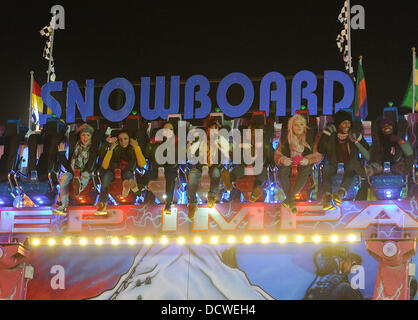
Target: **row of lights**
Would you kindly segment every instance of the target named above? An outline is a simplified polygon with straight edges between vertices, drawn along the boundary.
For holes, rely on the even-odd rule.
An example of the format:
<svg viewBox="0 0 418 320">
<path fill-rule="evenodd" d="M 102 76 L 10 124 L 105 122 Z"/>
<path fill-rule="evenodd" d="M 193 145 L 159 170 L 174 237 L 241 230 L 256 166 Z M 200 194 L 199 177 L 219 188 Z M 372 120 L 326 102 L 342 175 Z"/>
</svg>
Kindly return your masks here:
<svg viewBox="0 0 418 320">
<path fill-rule="evenodd" d="M 59 239 L 51 238 L 44 242 L 44 239 L 36 238 L 31 239 L 30 244 L 34 246 L 45 245 L 53 246 L 61 244 L 68 246 L 73 244 L 77 244 L 81 246 L 93 245 L 101 246 L 106 244 L 110 244 L 116 246 L 122 244 L 134 245 L 139 243 L 147 245 L 158 244 L 167 245 L 170 243 L 174 244 L 173 240 L 175 240 L 175 244 L 181 245 L 190 244 L 201 244 L 206 243 L 214 245 L 225 243 L 231 244 L 240 243 L 248 244 L 257 243 L 267 244 L 272 243 L 278 243 L 283 244 L 289 242 L 295 242 L 300 244 L 306 242 L 322 243 L 326 241 L 336 243 L 341 241 L 356 242 L 361 240 L 360 236 L 355 234 L 350 234 L 348 235 L 340 236 L 336 235 L 324 236 L 319 235 L 307 236 L 300 235 L 292 236 L 281 235 L 279 236 L 271 236 L 265 235 L 260 237 L 255 237 L 248 235 L 241 238 L 234 236 L 223 237 L 217 236 L 212 236 L 205 242 L 203 238 L 198 236 L 194 237 L 191 242 L 187 242 L 185 237 L 180 236 L 176 239 L 163 236 L 158 240 L 150 237 L 146 237 L 141 241 L 139 241 L 133 237 L 129 237 L 121 239 L 117 237 L 108 238 L 98 237 L 94 239 L 88 239 L 84 237 L 76 239 L 70 238 Z"/>
</svg>

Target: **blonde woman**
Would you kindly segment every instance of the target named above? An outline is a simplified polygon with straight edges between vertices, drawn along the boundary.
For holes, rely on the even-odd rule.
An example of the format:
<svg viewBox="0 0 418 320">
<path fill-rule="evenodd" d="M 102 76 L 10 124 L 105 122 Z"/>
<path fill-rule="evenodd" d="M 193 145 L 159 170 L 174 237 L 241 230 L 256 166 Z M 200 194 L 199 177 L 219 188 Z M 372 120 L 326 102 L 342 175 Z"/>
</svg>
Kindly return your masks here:
<svg viewBox="0 0 418 320">
<path fill-rule="evenodd" d="M 281 184 L 286 196 L 286 200 L 282 203 L 285 207 L 290 208 L 293 213 L 297 213 L 295 199 L 295 195 L 304 187 L 311 172 L 311 165 L 320 162 L 322 158 L 321 154 L 317 152 L 315 140 L 316 131 L 308 126 L 307 120 L 301 115 L 297 114 L 289 119 L 287 129 L 282 136 L 274 157 L 276 163 L 279 167 L 279 176 Z M 293 189 L 291 188 L 290 179 L 292 165 L 297 165 L 298 172 L 298 176 Z"/>
</svg>

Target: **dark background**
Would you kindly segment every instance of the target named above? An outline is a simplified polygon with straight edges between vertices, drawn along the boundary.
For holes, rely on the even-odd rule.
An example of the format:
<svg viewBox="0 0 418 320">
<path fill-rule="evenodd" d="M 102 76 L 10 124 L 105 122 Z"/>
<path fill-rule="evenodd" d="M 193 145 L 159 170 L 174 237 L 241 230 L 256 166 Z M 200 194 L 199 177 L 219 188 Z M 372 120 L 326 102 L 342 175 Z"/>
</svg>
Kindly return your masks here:
<svg viewBox="0 0 418 320">
<path fill-rule="evenodd" d="M 30 87 L 30 70 L 35 70 L 35 79 L 41 86 L 45 83 L 48 63 L 42 56 L 45 40 L 38 32 L 50 22 L 50 8 L 57 3 L 65 7 L 65 30 L 59 30 L 55 32 L 54 55 L 57 81 L 64 81 L 64 88 L 69 80 L 76 80 L 82 86 L 87 79 L 95 79 L 97 83 L 105 83 L 115 77 L 124 77 L 133 82 L 138 82 L 141 76 L 180 75 L 183 81 L 193 74 L 202 74 L 211 79 L 219 79 L 232 72 L 242 72 L 251 78 L 261 77 L 272 70 L 291 77 L 301 70 L 309 70 L 321 76 L 324 70 L 344 70 L 342 56 L 336 47 L 336 37 L 343 27 L 337 19 L 343 4 L 343 0 L 310 1 L 309 0 L 267 2 L 217 1 L 193 2 L 173 1 L 167 2 L 111 1 L 38 1 L 30 3 L 1 4 L 1 76 L 0 93 L 1 101 L 0 124 L 4 124 L 8 119 L 20 119 L 27 124 Z M 366 79 L 369 108 L 369 120 L 374 119 L 389 101 L 400 104 L 407 87 L 411 72 L 411 47 L 418 45 L 418 1 L 367 1 L 353 0 L 351 5 L 361 4 L 365 9 L 366 21 L 365 30 L 352 30 L 352 50 L 354 73 L 357 74 L 357 57 L 363 55 L 363 66 Z M 136 110 L 139 105 L 139 91 L 136 87 Z M 231 87 L 237 96 L 241 95 L 240 89 Z M 288 82 L 288 106 L 290 102 L 290 82 Z M 317 90 L 318 97 L 322 97 L 322 87 Z M 65 101 L 65 92 L 58 100 Z M 254 107 L 258 108 L 258 101 L 254 100 Z M 210 90 L 216 92 L 216 83 Z"/>
</svg>

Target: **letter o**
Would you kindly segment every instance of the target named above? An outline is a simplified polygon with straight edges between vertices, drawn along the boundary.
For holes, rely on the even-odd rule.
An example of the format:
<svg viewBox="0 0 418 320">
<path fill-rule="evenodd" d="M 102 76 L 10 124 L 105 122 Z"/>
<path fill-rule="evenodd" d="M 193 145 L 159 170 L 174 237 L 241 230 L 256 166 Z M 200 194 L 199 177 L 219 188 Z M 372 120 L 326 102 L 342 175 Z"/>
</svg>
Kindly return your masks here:
<svg viewBox="0 0 418 320">
<path fill-rule="evenodd" d="M 245 74 L 241 73 L 231 73 L 222 79 L 218 87 L 217 92 L 217 102 L 219 106 L 223 113 L 229 117 L 239 117 L 245 114 L 250 108 L 253 102 L 254 98 L 254 88 L 251 81 Z M 232 84 L 239 84 L 244 90 L 244 97 L 242 102 L 238 105 L 234 106 L 230 104 L 227 99 L 226 94 L 229 88 Z"/>
<path fill-rule="evenodd" d="M 99 104 L 101 112 L 106 119 L 113 122 L 117 122 L 122 120 L 126 118 L 131 112 L 134 106 L 135 100 L 135 94 L 134 89 L 131 83 L 127 79 L 123 78 L 115 78 L 106 83 L 100 94 Z M 109 95 L 116 89 L 120 89 L 125 92 L 126 101 L 124 106 L 119 110 L 113 110 L 109 105 Z"/>
</svg>

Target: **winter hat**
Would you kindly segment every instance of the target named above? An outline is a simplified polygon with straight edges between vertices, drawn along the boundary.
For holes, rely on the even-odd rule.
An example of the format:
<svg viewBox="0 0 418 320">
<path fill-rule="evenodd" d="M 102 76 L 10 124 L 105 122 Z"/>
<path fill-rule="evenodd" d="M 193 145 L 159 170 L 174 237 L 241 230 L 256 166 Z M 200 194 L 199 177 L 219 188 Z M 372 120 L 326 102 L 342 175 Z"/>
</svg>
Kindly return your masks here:
<svg viewBox="0 0 418 320">
<path fill-rule="evenodd" d="M 352 114 L 343 110 L 339 110 L 334 116 L 334 120 L 336 128 L 338 129 L 339 125 L 344 121 L 346 120 L 350 121 L 351 124 L 352 120 Z"/>
<path fill-rule="evenodd" d="M 80 132 L 80 134 L 84 132 L 86 132 L 90 134 L 91 135 L 93 135 L 94 131 L 94 128 L 91 126 L 87 124 L 85 124 Z"/>
<path fill-rule="evenodd" d="M 395 124 L 393 120 L 387 117 L 385 117 L 380 121 L 379 126 L 382 129 L 385 125 L 389 125 L 393 127 L 395 126 Z"/>
</svg>

